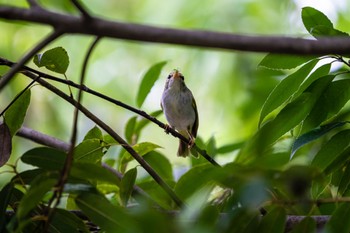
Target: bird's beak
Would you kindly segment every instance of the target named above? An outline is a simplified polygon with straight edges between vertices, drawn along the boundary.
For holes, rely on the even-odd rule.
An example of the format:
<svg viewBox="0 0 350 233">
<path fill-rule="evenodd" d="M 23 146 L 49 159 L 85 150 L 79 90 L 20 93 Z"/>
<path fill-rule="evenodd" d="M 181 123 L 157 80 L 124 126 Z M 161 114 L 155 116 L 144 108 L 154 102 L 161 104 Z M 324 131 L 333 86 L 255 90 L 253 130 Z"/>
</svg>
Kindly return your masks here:
<svg viewBox="0 0 350 233">
<path fill-rule="evenodd" d="M 179 78 L 180 77 L 179 72 L 179 71 L 175 69 L 173 74 L 173 78 Z"/>
</svg>

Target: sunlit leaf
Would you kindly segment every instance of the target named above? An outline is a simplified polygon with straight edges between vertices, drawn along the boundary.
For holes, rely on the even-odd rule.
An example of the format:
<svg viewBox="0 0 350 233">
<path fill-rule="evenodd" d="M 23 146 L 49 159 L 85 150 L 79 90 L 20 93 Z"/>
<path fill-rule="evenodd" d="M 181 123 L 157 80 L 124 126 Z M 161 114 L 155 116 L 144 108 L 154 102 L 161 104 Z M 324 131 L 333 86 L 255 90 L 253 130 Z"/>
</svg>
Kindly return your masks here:
<svg viewBox="0 0 350 233">
<path fill-rule="evenodd" d="M 84 138 L 84 141 L 90 139 L 96 139 L 103 140 L 103 138 L 102 131 L 96 126 L 93 127 L 93 128 L 88 131 Z"/>
<path fill-rule="evenodd" d="M 75 200 L 78 207 L 88 216 L 91 221 L 101 227 L 104 231 L 109 232 L 140 232 L 134 220 L 130 217 L 119 207 L 113 205 L 103 196 L 98 194 L 90 193 L 81 193 Z"/>
<path fill-rule="evenodd" d="M 341 36 L 347 36 L 349 35 L 345 33 L 338 30 L 334 29 L 332 22 L 328 19 L 328 17 L 321 12 L 311 7 L 304 7 L 302 10 L 302 20 L 305 27 L 311 35 L 312 35 L 317 38 L 317 37 L 322 36 L 334 36 L 332 35 Z"/>
<path fill-rule="evenodd" d="M 265 56 L 261 62 L 260 61 L 259 66 L 271 69 L 281 69 L 283 70 L 288 69 L 292 69 L 307 62 L 312 59 L 316 58 L 316 56 L 301 56 L 297 55 L 277 54 L 270 54 L 269 52 L 269 54 Z"/>
<path fill-rule="evenodd" d="M 325 125 L 323 125 L 311 131 L 304 134 L 297 138 L 293 144 L 291 153 L 290 158 L 292 158 L 295 153 L 298 149 L 304 145 L 321 137 L 333 129 L 340 127 L 347 123 L 348 122 L 335 122 Z"/>
<path fill-rule="evenodd" d="M 29 104 L 30 103 L 31 93 L 30 89 L 28 89 L 20 96 L 18 98 L 10 107 L 5 113 L 5 122 L 10 130 L 11 136 L 14 136 L 18 130 L 19 130 L 22 125 L 24 121 Z"/>
<path fill-rule="evenodd" d="M 126 206 L 131 195 L 133 191 L 133 189 L 135 182 L 137 174 L 137 170 L 136 168 L 132 168 L 125 173 L 120 183 L 120 198 L 123 205 Z"/>
<path fill-rule="evenodd" d="M 339 206 L 332 215 L 328 222 L 326 223 L 325 227 L 325 231 L 327 232 L 346 233 L 350 232 L 350 221 L 348 221 L 348 217 L 350 214 L 350 203 L 341 203 L 343 204 L 339 204 Z"/>
<path fill-rule="evenodd" d="M 69 65 L 69 57 L 66 51 L 63 47 L 57 47 L 46 51 L 42 54 L 37 54 L 34 58 L 33 60 L 35 64 L 39 67 L 43 67 L 43 66 L 49 70 L 50 70 L 57 73 L 64 74 L 66 71 Z"/>
<path fill-rule="evenodd" d="M 157 184 L 154 180 L 150 180 L 148 181 L 144 181 L 136 184 L 140 187 L 140 188 L 146 192 L 151 198 L 153 200 L 164 209 L 172 209 L 174 205 L 174 202 L 166 192 L 160 187 L 158 183 Z M 175 181 L 171 181 L 165 180 L 165 182 L 171 187 L 175 186 Z M 137 197 L 138 196 L 134 197 L 137 198 Z"/>
<path fill-rule="evenodd" d="M 5 122 L 4 122 L 0 124 L 0 167 L 2 167 L 9 159 L 11 154 L 12 148 L 12 143 L 10 130 Z"/>
<path fill-rule="evenodd" d="M 47 192 L 51 190 L 57 182 L 57 178 L 52 178 L 51 173 L 47 172 L 42 174 L 34 179 L 30 186 L 29 190 L 28 190 L 20 201 L 17 213 L 17 217 L 20 219 L 25 217 L 33 208 L 37 206 Z"/>
<path fill-rule="evenodd" d="M 312 162 L 312 165 L 316 166 L 323 170 L 324 169 L 336 159 L 350 144 L 350 130 L 343 130 L 335 135 L 325 144 L 322 147 L 315 156 Z"/>
<path fill-rule="evenodd" d="M 74 159 L 78 161 L 85 161 L 93 163 L 97 163 L 101 161 L 103 154 L 101 143 L 100 139 L 89 139 L 82 141 L 79 145 L 78 144 L 74 150 Z"/>
<path fill-rule="evenodd" d="M 143 77 L 138 91 L 137 98 L 137 106 L 140 107 L 141 107 L 143 103 L 154 84 L 157 79 L 158 79 L 162 69 L 167 62 L 166 61 L 162 61 L 162 62 L 157 63 L 150 67 L 147 71 Z"/>
<path fill-rule="evenodd" d="M 142 156 L 158 148 L 162 148 L 160 146 L 150 142 L 140 142 L 142 143 L 135 144 L 132 148 L 141 156 Z M 126 151 L 123 155 L 123 156 L 120 163 L 120 167 L 122 167 L 129 162 L 133 160 L 133 157 L 127 152 Z M 123 168 L 122 170 L 124 170 Z"/>
<path fill-rule="evenodd" d="M 162 154 L 156 151 L 152 151 L 143 156 L 143 157 L 147 162 L 163 179 L 168 180 L 174 180 L 173 176 L 173 172 L 172 165 L 168 159 L 167 157 L 166 157 Z"/>
<path fill-rule="evenodd" d="M 137 116 L 133 116 L 135 117 L 131 117 L 126 124 L 125 129 L 125 138 L 129 144 L 130 143 L 132 142 L 132 138 L 135 132 L 135 128 L 136 124 Z"/>
<path fill-rule="evenodd" d="M 180 177 L 175 187 L 175 192 L 180 198 L 184 200 L 188 198 L 205 185 L 210 183 L 213 179 L 212 178 L 211 173 L 215 168 L 210 164 L 204 164 L 206 165 L 201 165 L 194 167 Z"/>
<path fill-rule="evenodd" d="M 281 81 L 273 90 L 268 97 L 263 106 L 261 112 L 260 116 L 259 125 L 260 125 L 266 116 L 275 109 L 281 105 L 290 98 L 293 93 L 297 91 L 300 85 L 314 67 L 317 64 L 318 60 L 313 60 L 303 66 L 298 70 Z"/>
</svg>

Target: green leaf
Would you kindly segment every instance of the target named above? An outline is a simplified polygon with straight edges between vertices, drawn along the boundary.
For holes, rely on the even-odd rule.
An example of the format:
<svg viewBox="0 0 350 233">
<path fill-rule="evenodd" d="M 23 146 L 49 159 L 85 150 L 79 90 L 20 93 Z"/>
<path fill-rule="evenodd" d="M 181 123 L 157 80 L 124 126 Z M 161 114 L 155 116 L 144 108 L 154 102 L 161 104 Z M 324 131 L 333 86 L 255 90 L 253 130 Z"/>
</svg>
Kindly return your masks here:
<svg viewBox="0 0 350 233">
<path fill-rule="evenodd" d="M 284 231 L 285 224 L 286 220 L 286 212 L 284 208 L 280 207 L 276 207 L 267 213 L 262 219 L 259 226 L 259 230 L 256 232 L 263 233 L 272 233 L 270 232 L 279 233 L 277 232 L 283 233 Z"/>
<path fill-rule="evenodd" d="M 303 220 L 295 226 L 291 232 L 292 233 L 307 233 L 316 232 L 316 224 L 315 220 L 311 217 L 310 217 L 306 216 L 308 217 L 303 218 Z"/>
<path fill-rule="evenodd" d="M 93 127 L 93 128 L 89 130 L 85 136 L 83 141 L 91 139 L 96 139 L 103 140 L 103 138 L 102 131 L 96 126 Z"/>
<path fill-rule="evenodd" d="M 175 187 L 175 192 L 179 197 L 181 199 L 185 200 L 188 198 L 205 185 L 210 183 L 213 179 L 212 178 L 212 172 L 215 168 L 210 164 L 204 164 L 206 165 L 201 165 L 194 167 L 180 177 Z"/>
<path fill-rule="evenodd" d="M 138 135 L 140 135 L 142 129 L 150 123 L 151 123 L 151 121 L 147 119 L 143 118 L 141 120 L 137 122 L 135 129 L 135 133 Z M 162 114 L 163 111 L 162 110 L 159 110 L 155 111 L 149 114 L 151 116 L 156 118 L 157 117 L 161 114 Z"/>
<path fill-rule="evenodd" d="M 227 144 L 218 148 L 217 149 L 217 153 L 220 154 L 224 154 L 232 152 L 241 148 L 244 144 L 244 142 L 237 142 L 239 143 L 235 143 Z"/>
<path fill-rule="evenodd" d="M 85 224 L 82 219 L 81 219 L 74 214 L 64 209 L 57 208 L 55 211 L 54 217 L 50 223 L 49 228 L 49 232 L 54 232 L 63 233 L 67 232 L 72 233 L 79 233 L 83 232 L 88 233 L 90 232 L 87 228 Z"/>
<path fill-rule="evenodd" d="M 166 61 L 162 61 L 162 62 L 157 63 L 150 67 L 146 73 L 143 77 L 138 91 L 137 98 L 137 106 L 140 107 L 141 107 L 143 103 L 154 84 L 157 79 L 158 79 L 162 69 L 167 62 Z"/>
<path fill-rule="evenodd" d="M 51 190 L 57 182 L 57 178 L 52 178 L 53 173 L 49 172 L 42 174 L 34 179 L 30 186 L 29 190 L 27 191 L 21 200 L 18 208 L 17 215 L 18 219 L 21 219 L 25 217 L 33 208 L 37 206 L 47 192 Z"/>
<path fill-rule="evenodd" d="M 350 232 L 350 221 L 348 221 L 348 218 L 350 214 L 350 203 L 343 203 L 339 205 L 339 206 L 332 215 L 329 221 L 326 223 L 325 227 L 325 231 L 327 232 L 346 233 Z"/>
<path fill-rule="evenodd" d="M 348 101 L 350 98 L 350 80 L 346 79 L 347 80 L 338 80 L 331 83 L 329 85 L 323 92 L 310 113 L 303 123 L 303 132 L 307 131 L 318 126 L 324 121 L 336 115 Z"/>
<path fill-rule="evenodd" d="M 101 227 L 104 231 L 109 232 L 141 232 L 137 227 L 137 223 L 129 216 L 119 207 L 112 205 L 104 196 L 92 193 L 81 193 L 75 200 L 76 204 L 88 217 L 91 221 Z"/>
<path fill-rule="evenodd" d="M 170 196 L 160 187 L 160 185 L 153 180 L 148 180 L 137 184 L 140 188 L 148 194 L 151 198 L 153 200 L 164 209 L 173 209 L 174 205 L 174 203 Z M 175 186 L 175 181 L 171 181 L 165 180 L 165 182 L 171 187 Z M 137 196 L 134 197 L 137 198 Z"/>
<path fill-rule="evenodd" d="M 308 75 L 314 67 L 317 64 L 318 60 L 313 60 L 303 66 L 298 70 L 281 81 L 273 90 L 268 97 L 263 106 L 261 111 L 259 123 L 260 126 L 265 117 L 275 109 L 284 103 L 290 98 L 293 93 L 297 91 L 300 85 L 303 81 Z"/>
<path fill-rule="evenodd" d="M 342 196 L 349 190 L 350 180 L 350 166 L 348 162 L 347 165 L 347 166 L 341 170 L 344 170 L 343 174 L 342 174 L 338 189 L 338 193 Z"/>
<path fill-rule="evenodd" d="M 4 186 L 0 192 L 0 216 L 4 216 L 6 215 L 6 211 L 12 195 L 14 187 L 14 184 L 11 182 Z M 2 230 L 5 228 L 6 223 L 6 219 L 5 217 L 1 217 L 0 220 L 0 232 L 6 232 Z"/>
<path fill-rule="evenodd" d="M 120 182 L 119 178 L 110 171 L 98 164 L 94 164 L 89 162 L 81 161 L 75 161 L 71 169 L 70 176 L 76 178 L 82 179 L 83 180 L 87 180 L 91 182 L 95 182 L 99 181 L 100 182 L 113 184 L 119 186 Z"/>
<path fill-rule="evenodd" d="M 292 101 L 293 100 L 299 96 L 302 93 L 312 84 L 318 79 L 327 75 L 328 75 L 331 67 L 331 66 L 330 62 L 319 67 L 311 73 L 310 74 L 307 78 L 300 86 L 297 91 L 293 95 Z"/>
<path fill-rule="evenodd" d="M 12 149 L 12 140 L 10 130 L 5 122 L 4 122 L 0 124 L 0 167 L 1 167 L 6 164 L 10 157 Z"/>
<path fill-rule="evenodd" d="M 31 93 L 30 89 L 28 89 L 22 94 L 18 98 L 9 108 L 5 113 L 5 122 L 10 130 L 11 136 L 14 136 L 16 133 L 21 127 L 24 121 L 29 104 L 30 103 Z"/>
<path fill-rule="evenodd" d="M 142 156 L 156 149 L 157 148 L 161 148 L 160 146 L 150 142 L 144 142 L 136 144 L 132 147 L 140 156 Z M 122 167 L 129 162 L 133 160 L 133 157 L 127 152 L 126 151 L 123 155 L 123 156 L 120 163 L 120 167 Z"/>
<path fill-rule="evenodd" d="M 291 153 L 290 158 L 292 158 L 295 153 L 298 149 L 304 145 L 321 137 L 333 129 L 340 127 L 347 123 L 348 122 L 335 122 L 329 124 L 323 125 L 315 129 L 304 134 L 297 138 L 293 144 Z"/>
<path fill-rule="evenodd" d="M 301 56 L 297 55 L 277 54 L 272 54 L 268 53 L 259 64 L 258 66 L 263 67 L 270 69 L 284 70 L 288 69 L 292 69 L 305 63 L 312 59 L 316 58 L 316 56 Z"/>
<path fill-rule="evenodd" d="M 304 7 L 302 10 L 302 20 L 305 27 L 311 35 L 312 35 L 317 38 L 317 37 L 322 36 L 331 36 L 335 35 L 340 36 L 347 36 L 347 34 L 338 30 L 334 29 L 332 22 L 328 19 L 328 17 L 321 12 L 311 7 Z"/>
<path fill-rule="evenodd" d="M 47 170 L 41 169 L 34 169 L 30 170 L 26 170 L 18 174 L 11 179 L 11 181 L 17 184 L 23 185 L 24 184 L 30 184 L 35 178 L 43 173 L 47 172 Z"/>
<path fill-rule="evenodd" d="M 167 157 L 166 157 L 162 154 L 156 151 L 151 151 L 143 156 L 143 157 L 146 161 L 162 178 L 166 180 L 174 180 L 173 173 L 172 165 L 168 159 Z"/>
<path fill-rule="evenodd" d="M 85 140 L 75 147 L 74 152 L 74 159 L 77 161 L 85 161 L 93 163 L 99 163 L 103 157 L 103 153 L 100 139 L 87 139 L 89 140 Z"/>
<path fill-rule="evenodd" d="M 61 170 L 64 164 L 66 157 L 66 156 L 65 152 L 56 149 L 45 147 L 39 147 L 30 150 L 24 153 L 21 158 L 22 162 L 41 168 L 48 170 Z"/>
<path fill-rule="evenodd" d="M 323 170 L 324 169 L 329 165 L 350 145 L 350 130 L 343 130 L 335 135 L 324 145 L 322 147 L 315 156 L 311 164 L 318 167 Z"/>
<path fill-rule="evenodd" d="M 128 121 L 125 127 L 125 137 L 128 143 L 130 144 L 132 142 L 132 138 L 134 134 L 135 130 L 136 123 L 137 117 L 138 116 L 133 116 L 135 117 L 131 117 Z"/>
<path fill-rule="evenodd" d="M 57 47 L 46 51 L 42 54 L 38 54 L 34 57 L 33 62 L 39 67 L 44 67 L 54 72 L 62 74 L 66 74 L 65 73 L 69 65 L 69 57 L 65 49 L 61 47 Z"/>
<path fill-rule="evenodd" d="M 136 168 L 132 168 L 125 173 L 120 183 L 120 197 L 121 201 L 124 206 L 127 206 L 128 201 L 133 191 L 133 188 L 136 180 L 137 174 L 137 170 Z"/>
</svg>

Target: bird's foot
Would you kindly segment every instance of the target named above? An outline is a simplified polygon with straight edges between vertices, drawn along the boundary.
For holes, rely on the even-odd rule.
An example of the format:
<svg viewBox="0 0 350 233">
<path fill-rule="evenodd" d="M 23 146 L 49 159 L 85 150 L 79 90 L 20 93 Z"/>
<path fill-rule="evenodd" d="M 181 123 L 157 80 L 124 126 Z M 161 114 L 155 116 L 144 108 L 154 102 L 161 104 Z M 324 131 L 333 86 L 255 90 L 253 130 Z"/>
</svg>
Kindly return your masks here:
<svg viewBox="0 0 350 233">
<path fill-rule="evenodd" d="M 169 134 L 171 126 L 167 124 L 165 124 L 164 131 L 166 134 Z"/>
</svg>

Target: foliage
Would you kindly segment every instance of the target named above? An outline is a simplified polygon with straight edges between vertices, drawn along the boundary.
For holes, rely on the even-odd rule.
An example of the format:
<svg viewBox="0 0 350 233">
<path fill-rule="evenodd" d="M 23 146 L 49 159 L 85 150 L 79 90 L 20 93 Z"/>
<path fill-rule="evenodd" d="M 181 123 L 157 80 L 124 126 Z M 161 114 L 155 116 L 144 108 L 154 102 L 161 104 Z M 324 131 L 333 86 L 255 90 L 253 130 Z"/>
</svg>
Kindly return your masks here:
<svg viewBox="0 0 350 233">
<path fill-rule="evenodd" d="M 0 219 L 0 232 L 33 232 L 45 229 L 49 232 L 89 232 L 88 225 L 70 211 L 79 210 L 105 232 L 283 232 L 288 215 L 332 215 L 325 228 L 329 232 L 349 232 L 350 226 L 346 220 L 349 211 L 350 175 L 349 154 L 350 150 L 349 111 L 347 103 L 350 98 L 349 77 L 348 72 L 350 65 L 342 55 L 327 55 L 306 57 L 268 54 L 259 65 L 265 69 L 287 71 L 286 75 L 270 93 L 261 110 L 258 129 L 255 134 L 243 142 L 217 146 L 215 136 L 206 141 L 199 137 L 196 142 L 199 148 L 204 149 L 215 159 L 224 154 L 228 161 L 222 167 L 214 166 L 204 159 L 193 159 L 190 167 L 179 179 L 175 179 L 172 164 L 166 155 L 159 150 L 160 146 L 150 141 L 142 141 L 140 135 L 146 131 L 146 125 L 152 121 L 133 115 L 127 121 L 124 130 L 127 146 L 95 126 L 88 131 L 83 139 L 73 150 L 73 160 L 67 181 L 63 187 L 63 197 L 57 209 L 51 203 L 57 196 L 58 182 L 63 173 L 69 153 L 61 149 L 46 147 L 35 147 L 23 153 L 19 161 L 31 167 L 19 173 L 17 165 L 9 166 L 15 175 L 0 191 L 0 214 L 4 217 L 6 212 L 12 211 L 12 215 Z M 0 165 L 5 165 L 11 153 L 11 139 L 21 127 L 26 117 L 31 98 L 31 92 L 29 88 L 20 94 L 6 111 L 0 129 L 1 144 Z M 335 29 L 331 21 L 322 13 L 307 6 L 302 12 L 302 19 L 305 27 L 311 35 L 317 38 L 324 36 L 349 36 L 345 32 Z M 65 75 L 70 62 L 65 48 L 57 47 L 35 56 L 32 61 L 39 67 L 44 67 L 56 73 Z M 137 106 L 141 107 L 158 78 L 166 62 L 162 61 L 151 66 L 142 79 L 136 99 Z M 181 207 L 173 196 L 168 193 L 161 182 L 135 162 L 135 157 L 130 151 L 137 153 L 165 182 L 185 204 Z M 294 232 L 316 232 L 315 221 L 308 216 L 295 227 Z M 331 69 L 333 63 L 344 65 L 343 70 Z M 268 212 L 264 217 L 259 214 L 262 207 Z M 157 117 L 162 113 L 156 110 L 150 117 Z"/>
</svg>

